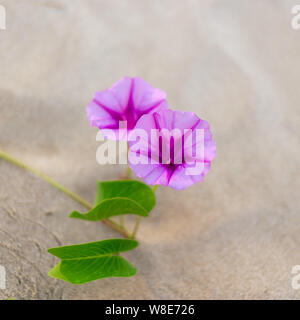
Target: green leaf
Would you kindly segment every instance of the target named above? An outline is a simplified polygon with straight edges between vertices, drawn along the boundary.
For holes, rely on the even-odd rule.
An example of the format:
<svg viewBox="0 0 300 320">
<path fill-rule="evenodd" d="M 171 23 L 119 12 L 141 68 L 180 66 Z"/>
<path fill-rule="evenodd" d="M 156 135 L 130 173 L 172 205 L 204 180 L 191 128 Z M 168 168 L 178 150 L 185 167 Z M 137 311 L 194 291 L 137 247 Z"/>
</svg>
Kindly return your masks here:
<svg viewBox="0 0 300 320">
<path fill-rule="evenodd" d="M 134 180 L 117 180 L 115 181 L 103 181 L 98 182 L 98 190 L 97 195 L 95 201 L 95 205 L 99 204 L 102 200 L 115 198 L 116 197 L 126 197 L 133 200 L 137 202 L 142 206 L 149 211 L 151 211 L 155 205 L 155 196 L 151 188 L 146 184 L 142 182 Z"/>
<path fill-rule="evenodd" d="M 97 195 L 95 201 L 95 207 L 87 213 L 83 214 L 76 211 L 72 212 L 70 216 L 72 218 L 77 218 L 92 221 L 97 221 L 107 219 L 111 217 L 126 214 L 135 214 L 144 217 L 148 216 L 149 212 L 154 208 L 156 200 L 154 192 L 149 186 L 141 182 L 133 180 L 123 180 L 119 181 L 113 181 L 99 182 Z"/>
<path fill-rule="evenodd" d="M 138 246 L 138 242 L 134 240 L 120 239 L 110 239 L 97 242 L 53 248 L 49 249 L 48 252 L 62 260 L 59 264 L 49 271 L 48 275 L 54 278 L 63 280 L 75 284 L 81 284 L 103 278 L 110 277 L 129 277 L 135 275 L 138 270 L 122 257 L 118 255 L 121 252 L 132 250 Z"/>
</svg>

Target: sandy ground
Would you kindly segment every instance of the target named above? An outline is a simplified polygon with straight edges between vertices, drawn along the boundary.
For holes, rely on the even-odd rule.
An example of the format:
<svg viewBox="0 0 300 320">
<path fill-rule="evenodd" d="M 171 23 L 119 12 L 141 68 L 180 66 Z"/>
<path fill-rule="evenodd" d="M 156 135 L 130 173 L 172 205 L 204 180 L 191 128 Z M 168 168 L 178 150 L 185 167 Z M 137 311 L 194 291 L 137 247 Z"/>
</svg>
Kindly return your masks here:
<svg viewBox="0 0 300 320">
<path fill-rule="evenodd" d="M 0 290 L 0 298 L 37 299 L 209 299 L 299 299 L 300 291 L 292 289 L 292 266 L 300 264 L 299 157 L 300 114 L 299 110 L 300 32 L 291 28 L 291 8 L 296 1 L 282 0 L 174 1 L 118 0 L 108 1 L 90 0 L 32 1 L 0 0 L 7 10 L 7 30 L 0 32 L 0 148 L 45 172 L 89 200 L 93 199 L 97 180 L 117 178 L 124 168 L 117 166 L 98 166 L 95 157 L 98 144 L 95 140 L 97 129 L 89 127 L 84 108 L 95 91 L 108 87 L 125 75 L 142 77 L 153 85 L 166 91 L 171 108 L 193 111 L 211 124 L 218 155 L 204 182 L 181 192 L 166 188 L 158 189 L 158 205 L 147 220 L 143 221 L 139 234 L 140 248 L 124 255 L 140 270 L 136 277 L 121 279 L 106 279 L 80 286 L 75 286 L 49 278 L 46 273 L 57 261 L 45 251 L 52 246 L 100 240 L 118 235 L 100 223 L 90 223 L 68 218 L 68 213 L 82 207 L 35 176 L 0 160 L 0 262 L 7 270 L 7 290 Z"/>
</svg>

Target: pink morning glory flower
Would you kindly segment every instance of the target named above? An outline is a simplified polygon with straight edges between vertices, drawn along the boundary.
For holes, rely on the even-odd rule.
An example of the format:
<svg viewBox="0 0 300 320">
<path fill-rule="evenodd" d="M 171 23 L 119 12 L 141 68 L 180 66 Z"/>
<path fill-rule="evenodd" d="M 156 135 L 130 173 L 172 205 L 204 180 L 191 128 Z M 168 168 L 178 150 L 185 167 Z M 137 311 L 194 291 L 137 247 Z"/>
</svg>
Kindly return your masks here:
<svg viewBox="0 0 300 320">
<path fill-rule="evenodd" d="M 168 105 L 166 101 L 166 93 L 159 89 L 153 88 L 144 80 L 138 77 L 131 78 L 129 77 L 124 77 L 113 85 L 112 87 L 106 90 L 95 93 L 94 98 L 87 107 L 87 115 L 90 122 L 91 126 L 95 126 L 101 129 L 110 129 L 106 132 L 113 132 L 115 137 L 107 136 L 109 138 L 124 139 L 124 132 L 120 133 L 119 128 L 119 122 L 126 122 L 127 134 L 135 127 L 136 123 L 144 114 L 148 114 L 163 109 L 167 109 Z"/>
<path fill-rule="evenodd" d="M 148 184 L 153 185 L 162 185 L 171 187 L 175 189 L 184 189 L 198 182 L 201 182 L 210 169 L 212 160 L 216 157 L 216 145 L 212 138 L 209 123 L 201 119 L 194 112 L 185 112 L 169 110 L 161 110 L 161 111 L 145 115 L 138 120 L 135 128 L 129 136 L 130 143 L 129 158 L 129 165 L 132 170 Z"/>
</svg>

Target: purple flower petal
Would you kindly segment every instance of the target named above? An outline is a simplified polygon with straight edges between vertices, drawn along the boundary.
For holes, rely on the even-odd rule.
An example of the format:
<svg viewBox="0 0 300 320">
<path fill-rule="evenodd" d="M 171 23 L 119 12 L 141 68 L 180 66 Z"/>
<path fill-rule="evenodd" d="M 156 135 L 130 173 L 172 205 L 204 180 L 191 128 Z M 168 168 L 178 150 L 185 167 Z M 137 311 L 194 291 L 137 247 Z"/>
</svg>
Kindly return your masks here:
<svg viewBox="0 0 300 320">
<path fill-rule="evenodd" d="M 129 136 L 130 143 L 129 164 L 132 170 L 147 183 L 153 185 L 162 185 L 169 186 L 175 189 L 184 189 L 198 182 L 201 182 L 210 169 L 210 164 L 216 155 L 216 147 L 215 143 L 212 139 L 212 134 L 208 122 L 201 119 L 194 113 L 169 110 L 162 110 L 160 111 L 142 116 L 138 121 L 135 128 Z M 135 133 L 139 130 L 144 130 L 145 134 L 139 139 L 135 139 Z M 174 134 L 172 139 L 169 138 L 172 133 Z M 164 153 L 167 148 L 169 152 Z M 137 159 L 142 160 L 137 163 Z"/>
<path fill-rule="evenodd" d="M 121 134 L 119 134 L 119 121 L 126 121 L 127 125 L 128 133 L 135 127 L 137 121 L 145 114 L 153 113 L 153 112 L 168 108 L 168 105 L 166 101 L 166 94 L 162 90 L 153 88 L 147 82 L 140 78 L 136 77 L 137 78 L 124 77 L 116 83 L 109 89 L 95 93 L 93 101 L 87 106 L 87 115 L 90 122 L 91 126 L 95 126 L 101 129 L 110 129 L 114 131 L 117 139 L 120 139 Z"/>
</svg>

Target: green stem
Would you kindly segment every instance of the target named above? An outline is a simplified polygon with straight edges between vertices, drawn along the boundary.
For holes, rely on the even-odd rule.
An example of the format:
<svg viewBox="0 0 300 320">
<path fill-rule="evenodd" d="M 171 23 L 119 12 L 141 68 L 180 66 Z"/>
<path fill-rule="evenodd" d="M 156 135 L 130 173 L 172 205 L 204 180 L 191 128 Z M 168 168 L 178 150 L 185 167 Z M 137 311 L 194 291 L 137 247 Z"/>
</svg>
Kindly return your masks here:
<svg viewBox="0 0 300 320">
<path fill-rule="evenodd" d="M 126 179 L 129 180 L 131 179 L 132 172 L 129 166 L 127 168 L 126 175 Z"/>
<path fill-rule="evenodd" d="M 136 235 L 141 221 L 141 217 L 139 216 L 136 221 L 134 228 L 134 229 L 131 235 L 131 239 L 134 239 Z M 154 185 L 153 190 L 154 193 L 158 187 L 158 185 Z"/>
<path fill-rule="evenodd" d="M 131 238 L 131 236 L 125 227 L 123 227 L 118 224 L 110 219 L 108 219 L 100 221 L 105 224 L 114 230 L 118 232 L 126 238 Z"/>
<path fill-rule="evenodd" d="M 135 239 L 135 237 L 137 233 L 140 223 L 141 219 L 141 217 L 139 216 L 136 221 L 133 231 L 130 238 L 133 239 Z"/>
<path fill-rule="evenodd" d="M 4 152 L 0 150 L 0 158 L 1 158 L 6 161 L 33 173 L 54 187 L 67 195 L 88 209 L 92 209 L 94 206 L 82 198 L 78 195 L 74 193 L 57 182 L 43 173 L 24 163 L 16 159 Z M 109 219 L 108 219 L 101 221 L 101 222 L 107 225 L 127 238 L 130 238 L 130 235 L 126 229 L 122 226 L 121 226 Z"/>
<path fill-rule="evenodd" d="M 123 229 L 124 227 L 124 217 L 122 214 L 120 217 L 120 225 Z"/>
</svg>

